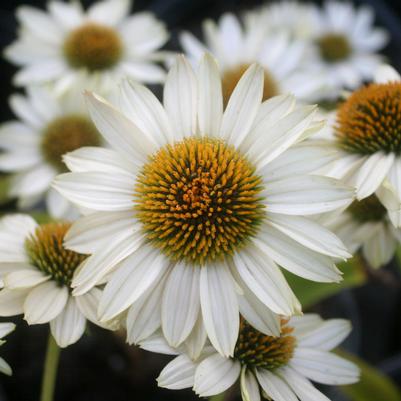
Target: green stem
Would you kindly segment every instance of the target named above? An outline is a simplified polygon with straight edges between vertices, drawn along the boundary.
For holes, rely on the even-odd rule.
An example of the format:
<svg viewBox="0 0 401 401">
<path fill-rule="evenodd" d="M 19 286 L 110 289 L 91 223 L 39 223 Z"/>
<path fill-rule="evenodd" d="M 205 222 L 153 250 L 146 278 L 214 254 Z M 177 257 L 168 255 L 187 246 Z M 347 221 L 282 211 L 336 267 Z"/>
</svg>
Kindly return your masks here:
<svg viewBox="0 0 401 401">
<path fill-rule="evenodd" d="M 45 362 L 42 380 L 41 396 L 40 401 L 53 401 L 54 392 L 57 373 L 58 361 L 59 361 L 60 349 L 57 344 L 50 332 L 49 334 Z"/>
<path fill-rule="evenodd" d="M 213 396 L 209 398 L 209 401 L 223 401 L 225 397 L 225 392 L 218 394 Z"/>
</svg>

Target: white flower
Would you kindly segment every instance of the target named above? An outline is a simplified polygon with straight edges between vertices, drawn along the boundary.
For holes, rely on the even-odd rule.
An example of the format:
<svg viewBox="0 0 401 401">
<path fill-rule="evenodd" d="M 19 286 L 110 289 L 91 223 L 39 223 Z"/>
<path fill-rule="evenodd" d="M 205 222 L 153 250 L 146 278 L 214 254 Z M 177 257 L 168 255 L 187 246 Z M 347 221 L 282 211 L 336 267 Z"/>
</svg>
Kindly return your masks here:
<svg viewBox="0 0 401 401">
<path fill-rule="evenodd" d="M 29 6 L 22 6 L 17 9 L 17 16 L 20 26 L 18 39 L 5 49 L 5 57 L 22 68 L 15 76 L 14 82 L 18 85 L 23 85 L 49 82 L 54 84 L 57 91 L 63 91 L 75 82 L 78 75 L 84 70 L 90 78 L 95 76 L 104 92 L 125 76 L 144 83 L 159 83 L 165 79 L 165 71 L 154 62 L 165 60 L 166 54 L 157 51 L 168 40 L 168 34 L 162 22 L 158 21 L 150 12 L 143 12 L 128 16 L 131 5 L 131 0 L 105 0 L 94 3 L 85 13 L 79 1 L 65 2 L 51 0 L 48 4 L 48 13 Z"/>
<path fill-rule="evenodd" d="M 27 87 L 27 96 L 17 94 L 10 97 L 10 105 L 18 119 L 0 125 L 0 147 L 3 151 L 0 155 L 0 170 L 12 174 L 9 192 L 11 196 L 18 198 L 18 207 L 27 210 L 45 198 L 47 209 L 52 216 L 59 218 L 71 218 L 76 217 L 77 211 L 69 202 L 50 187 L 52 180 L 60 172 L 68 170 L 62 160 L 62 154 L 84 146 L 94 146 L 104 144 L 102 139 L 87 113 L 82 94 L 82 85 L 76 87 L 72 87 L 62 96 L 57 97 L 53 92 L 43 88 L 35 87 Z"/>
<path fill-rule="evenodd" d="M 389 66 L 381 66 L 377 71 L 375 78 L 375 83 L 362 87 L 351 94 L 338 108 L 336 114 L 332 115 L 331 129 L 326 133 L 326 137 L 341 150 L 338 160 L 328 174 L 333 177 L 344 179 L 349 184 L 355 186 L 358 200 L 363 199 L 375 193 L 389 211 L 389 217 L 395 226 L 401 226 L 401 157 L 401 82 L 399 74 Z"/>
<path fill-rule="evenodd" d="M 385 265 L 390 262 L 395 253 L 397 245 L 401 242 L 401 230 L 394 227 L 389 218 L 388 212 L 374 194 L 360 201 L 354 201 L 344 212 L 339 215 L 336 212 L 329 216 L 325 216 L 321 222 L 340 237 L 352 255 L 361 250 L 363 256 L 371 267 L 378 268 Z"/>
<path fill-rule="evenodd" d="M 288 321 L 282 321 L 282 334 L 278 337 L 269 337 L 258 331 L 245 322 L 241 321 L 240 331 L 233 358 L 226 358 L 207 348 L 200 358 L 194 361 L 184 354 L 179 355 L 164 368 L 158 379 L 159 386 L 171 389 L 179 389 L 191 387 L 200 397 L 209 397 L 224 392 L 239 380 L 243 401 L 259 401 L 263 398 L 276 401 L 295 401 L 299 400 L 328 401 L 328 398 L 313 386 L 310 380 L 327 385 L 342 385 L 356 383 L 359 379 L 359 370 L 354 364 L 330 352 L 347 337 L 351 329 L 349 322 L 341 319 L 322 320 L 316 315 L 307 315 L 300 317 L 294 317 Z"/>
<path fill-rule="evenodd" d="M 321 9 L 317 9 L 314 14 L 316 18 L 311 26 L 312 30 L 309 40 L 314 43 L 314 51 L 311 57 L 311 64 L 316 63 L 323 71 L 331 86 L 331 97 L 337 97 L 343 88 L 355 89 L 365 80 L 371 80 L 377 67 L 382 61 L 382 57 L 376 53 L 386 45 L 388 41 L 387 32 L 380 28 L 373 28 L 374 10 L 368 6 L 362 6 L 356 9 L 351 3 L 339 1 L 326 1 Z"/>
<path fill-rule="evenodd" d="M 74 278 L 75 294 L 82 294 L 104 280 L 108 280 L 99 307 L 100 319 L 106 321 L 127 310 L 128 338 L 136 342 L 154 332 L 160 325 L 169 343 L 175 347 L 189 340 L 204 343 L 206 333 L 216 349 L 224 355 L 232 355 L 238 334 L 239 310 L 251 322 L 266 332 L 277 333 L 277 321 L 269 310 L 286 316 L 299 312 L 300 306 L 277 264 L 305 278 L 324 282 L 341 281 L 341 274 L 332 259 L 350 256 L 337 237 L 305 216 L 343 207 L 350 203 L 353 193 L 335 179 L 308 175 L 327 161 L 324 149 L 301 141 L 317 130 L 313 120 L 316 108 L 312 106 L 295 107 L 293 96 L 279 96 L 262 103 L 263 68 L 253 65 L 245 72 L 234 91 L 224 112 L 220 77 L 216 62 L 208 55 L 202 59 L 197 75 L 183 56 L 178 58 L 168 75 L 164 90 L 164 106 L 143 86 L 126 82 L 121 86 L 120 111 L 95 95 L 88 94 L 88 104 L 94 123 L 113 149 L 83 148 L 63 157 L 71 172 L 55 178 L 54 187 L 71 201 L 88 210 L 89 214 L 74 223 L 66 238 L 66 246 L 78 252 L 93 254 Z"/>
<path fill-rule="evenodd" d="M 196 66 L 205 52 L 210 52 L 217 60 L 221 69 L 223 88 L 223 97 L 226 104 L 234 88 L 241 76 L 252 63 L 259 63 L 264 69 L 265 76 L 263 97 L 263 101 L 275 95 L 293 93 L 299 100 L 312 101 L 318 99 L 322 91 L 326 86 L 326 78 L 309 62 L 308 53 L 308 44 L 304 41 L 295 39 L 286 31 L 271 32 L 268 22 L 262 13 L 249 12 L 244 15 L 242 26 L 240 19 L 229 13 L 224 14 L 217 23 L 211 20 L 205 20 L 203 24 L 204 44 L 189 32 L 183 32 L 180 36 L 181 44 L 186 54 Z"/>
<path fill-rule="evenodd" d="M 70 285 L 72 277 L 75 271 L 88 256 L 65 249 L 63 245 L 64 236 L 71 223 L 51 223 L 39 225 L 28 215 L 10 215 L 0 219 L 0 274 L 5 286 L 0 291 L 0 316 L 11 316 L 23 313 L 28 324 L 40 324 L 49 322 L 52 334 L 60 347 L 65 347 L 77 341 L 84 332 L 87 318 L 97 324 L 96 311 L 101 291 L 96 287 L 84 295 L 76 297 L 72 297 Z"/>
<path fill-rule="evenodd" d="M 0 323 L 0 345 L 4 344 L 6 342 L 2 339 L 15 329 L 15 324 L 11 323 Z M 12 370 L 8 363 L 2 358 L 0 356 L 0 372 L 1 372 L 7 375 L 11 375 L 12 374 Z"/>
</svg>

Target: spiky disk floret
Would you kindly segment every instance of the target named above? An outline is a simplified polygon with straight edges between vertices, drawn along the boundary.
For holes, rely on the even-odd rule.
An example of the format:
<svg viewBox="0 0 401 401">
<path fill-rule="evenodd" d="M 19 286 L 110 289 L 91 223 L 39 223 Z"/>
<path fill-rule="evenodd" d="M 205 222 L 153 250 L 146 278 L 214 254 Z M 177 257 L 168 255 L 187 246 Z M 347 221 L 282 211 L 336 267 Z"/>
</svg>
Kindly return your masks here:
<svg viewBox="0 0 401 401">
<path fill-rule="evenodd" d="M 245 72 L 250 66 L 250 64 L 242 64 L 233 68 L 227 69 L 223 72 L 222 79 L 222 89 L 224 104 L 227 105 L 229 99 L 235 88 L 242 76 Z M 278 95 L 279 91 L 276 83 L 274 79 L 269 72 L 265 68 L 264 72 L 263 101 L 269 99 L 274 96 Z"/>
<path fill-rule="evenodd" d="M 274 337 L 266 335 L 260 332 L 247 323 L 243 318 L 241 318 L 239 335 L 234 352 L 234 358 L 240 361 L 244 365 L 251 368 L 262 368 L 272 370 L 276 369 L 287 364 L 292 357 L 296 343 L 296 338 L 292 336 L 293 328 L 287 325 L 288 321 L 283 319 L 281 323 L 281 333 L 279 337 Z"/>
<path fill-rule="evenodd" d="M 97 146 L 101 145 L 101 138 L 96 128 L 88 117 L 79 115 L 67 115 L 55 119 L 48 124 L 44 131 L 41 144 L 42 153 L 46 161 L 54 167 L 60 172 L 67 171 L 66 167 L 62 160 L 62 156 L 66 153 L 80 148 L 84 146 Z"/>
<path fill-rule="evenodd" d="M 93 23 L 88 23 L 72 31 L 67 38 L 64 44 L 64 55 L 71 66 L 78 68 L 86 68 L 91 71 L 107 69 L 116 64 L 121 58 L 123 51 L 123 45 L 118 33 L 110 27 Z"/>
<path fill-rule="evenodd" d="M 64 248 L 63 243 L 65 235 L 72 223 L 47 223 L 36 228 L 35 233 L 30 236 L 25 242 L 25 247 L 31 264 L 36 267 L 44 273 L 49 275 L 60 285 L 65 285 L 70 286 L 74 272 L 78 267 L 88 256 Z"/>
<path fill-rule="evenodd" d="M 387 215 L 387 211 L 376 196 L 374 194 L 364 199 L 359 201 L 355 201 L 349 206 L 348 211 L 350 212 L 354 219 L 362 223 L 367 222 L 371 222 L 382 221 L 385 217 Z"/>
<path fill-rule="evenodd" d="M 245 242 L 256 233 L 258 225 L 263 217 L 263 207 L 261 201 L 262 179 L 256 175 L 253 166 L 232 147 L 219 140 L 207 138 L 187 138 L 181 142 L 167 146 L 158 151 L 143 168 L 139 175 L 135 193 L 137 215 L 142 224 L 148 240 L 174 259 L 181 259 L 200 264 L 223 257 L 236 251 Z"/>
<path fill-rule="evenodd" d="M 341 147 L 350 152 L 362 154 L 372 154 L 376 152 L 381 151 L 388 153 L 393 152 L 397 154 L 401 154 L 401 82 L 389 82 L 391 83 L 380 84 L 374 83 L 357 90 L 339 107 L 337 115 L 337 122 L 335 128 L 336 134 Z"/>
</svg>

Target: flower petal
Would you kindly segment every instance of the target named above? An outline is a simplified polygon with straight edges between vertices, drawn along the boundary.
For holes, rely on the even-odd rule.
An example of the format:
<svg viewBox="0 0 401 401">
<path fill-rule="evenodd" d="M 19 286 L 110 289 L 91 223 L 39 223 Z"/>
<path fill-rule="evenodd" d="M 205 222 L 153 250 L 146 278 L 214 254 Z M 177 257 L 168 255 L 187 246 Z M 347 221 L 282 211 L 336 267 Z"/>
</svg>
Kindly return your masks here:
<svg viewBox="0 0 401 401">
<path fill-rule="evenodd" d="M 181 389 L 185 388 L 192 387 L 194 383 L 194 377 L 197 364 L 192 361 L 185 355 L 180 355 L 174 359 L 168 364 L 164 368 L 157 379 L 157 382 L 160 387 L 171 389 Z"/>
</svg>

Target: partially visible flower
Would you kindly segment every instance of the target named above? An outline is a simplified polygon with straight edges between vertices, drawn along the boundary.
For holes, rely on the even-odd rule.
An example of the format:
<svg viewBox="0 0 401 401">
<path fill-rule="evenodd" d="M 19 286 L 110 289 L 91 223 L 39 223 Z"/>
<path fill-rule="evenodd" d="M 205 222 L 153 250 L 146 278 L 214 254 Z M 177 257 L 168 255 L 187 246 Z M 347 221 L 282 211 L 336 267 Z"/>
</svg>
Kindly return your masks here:
<svg viewBox="0 0 401 401">
<path fill-rule="evenodd" d="M 338 159 L 329 173 L 331 177 L 341 178 L 351 185 L 355 186 L 358 200 L 361 200 L 375 193 L 389 211 L 389 217 L 395 226 L 401 226 L 401 217 L 400 212 L 401 202 L 401 82 L 399 74 L 389 66 L 382 66 L 376 71 L 375 82 L 359 89 L 352 93 L 338 108 L 332 116 L 331 130 L 327 132 L 327 136 L 341 151 Z"/>
<path fill-rule="evenodd" d="M 166 366 L 157 379 L 159 386 L 171 389 L 179 389 L 191 387 L 201 397 L 209 397 L 223 392 L 239 381 L 243 401 L 259 401 L 263 398 L 279 401 L 314 400 L 328 400 L 309 380 L 328 385 L 342 385 L 356 383 L 359 379 L 359 370 L 356 365 L 330 352 L 347 337 L 351 329 L 349 322 L 341 319 L 322 320 L 316 315 L 305 315 L 281 321 L 281 333 L 279 337 L 272 337 L 259 332 L 242 319 L 233 357 L 227 359 L 207 347 L 199 359 L 192 361 L 185 353 L 178 356 Z"/>
<path fill-rule="evenodd" d="M 336 213 L 330 216 L 325 216 L 325 225 L 339 236 L 352 254 L 361 251 L 363 256 L 371 267 L 378 268 L 385 265 L 390 262 L 395 253 L 397 245 L 401 242 L 401 230 L 394 227 L 389 218 L 388 212 L 379 200 L 375 194 L 359 201 L 355 200 L 344 212 L 339 215 Z"/>
<path fill-rule="evenodd" d="M 85 13 L 79 1 L 66 2 L 49 1 L 47 12 L 28 6 L 22 6 L 17 9 L 17 18 L 20 24 L 18 39 L 4 50 L 6 58 L 23 68 L 16 74 L 14 81 L 18 86 L 39 83 L 53 83 L 58 91 L 63 91 L 75 82 L 77 76 L 84 71 L 88 77 L 96 77 L 104 92 L 126 75 L 138 82 L 157 83 L 164 81 L 165 72 L 156 62 L 165 60 L 166 54 L 158 51 L 169 38 L 163 23 L 158 20 L 150 12 L 142 12 L 129 16 L 131 0 L 104 0 L 94 3 Z"/>
<path fill-rule="evenodd" d="M 349 254 L 337 237 L 305 216 L 322 213 L 346 206 L 352 201 L 353 191 L 336 180 L 310 174 L 327 161 L 325 150 L 304 140 L 316 132 L 314 106 L 297 106 L 292 95 L 277 96 L 262 103 L 264 71 L 254 64 L 242 76 L 224 111 L 220 74 L 216 62 L 209 54 L 202 58 L 197 74 L 183 56 L 179 57 L 169 73 L 164 89 L 164 105 L 145 87 L 125 81 L 120 89 L 120 110 L 93 94 L 87 95 L 88 105 L 94 122 L 112 149 L 84 148 L 65 155 L 64 159 L 72 172 L 57 176 L 53 185 L 71 201 L 88 210 L 88 214 L 74 223 L 66 238 L 66 246 L 78 252 L 92 254 L 73 279 L 74 294 L 83 294 L 99 283 L 107 282 L 99 307 L 100 318 L 106 321 L 127 311 L 127 327 L 140 326 L 141 337 L 150 336 L 160 325 L 168 342 L 173 346 L 208 337 L 222 355 L 232 355 L 238 335 L 239 311 L 252 323 L 256 322 L 268 333 L 277 333 L 277 322 L 270 319 L 271 311 L 285 315 L 299 313 L 300 305 L 287 283 L 278 265 L 308 279 L 326 282 L 341 281 L 341 272 L 335 267 L 334 260 L 348 258 Z"/>
<path fill-rule="evenodd" d="M 50 323 L 51 333 L 60 347 L 65 347 L 76 342 L 84 333 L 87 319 L 97 324 L 96 311 L 101 290 L 96 287 L 84 295 L 75 297 L 71 294 L 71 281 L 75 272 L 88 257 L 64 248 L 63 243 L 65 235 L 71 223 L 61 222 L 55 222 L 39 225 L 28 215 L 10 215 L 0 219 L 0 275 L 3 280 L 4 286 L 0 291 L 0 316 L 11 316 L 23 313 L 28 324 L 35 324 Z"/>
<path fill-rule="evenodd" d="M 104 144 L 102 138 L 88 115 L 83 99 L 82 93 L 83 87 L 80 85 L 70 88 L 63 96 L 56 96 L 53 91 L 37 87 L 27 87 L 27 96 L 17 94 L 10 97 L 10 105 L 18 119 L 0 125 L 0 171 L 12 173 L 9 191 L 11 196 L 18 198 L 18 207 L 22 209 L 29 209 L 42 200 L 46 200 L 47 209 L 52 217 L 63 218 L 71 218 L 77 216 L 77 211 L 69 202 L 49 186 L 54 178 L 59 172 L 68 171 L 61 157 L 64 153 L 77 149 L 83 146 L 96 146 Z"/>
<path fill-rule="evenodd" d="M 198 64 L 203 54 L 209 51 L 217 60 L 221 70 L 223 93 L 224 100 L 226 105 L 232 92 L 242 75 L 251 64 L 258 63 L 263 67 L 264 79 L 263 101 L 276 95 L 292 93 L 300 100 L 311 101 L 319 99 L 321 90 L 326 87 L 326 80 L 308 59 L 308 44 L 304 41 L 295 39 L 286 31 L 271 32 L 268 21 L 253 11 L 245 14 L 242 21 L 231 13 L 224 14 L 217 23 L 211 20 L 204 21 L 203 25 L 204 43 L 200 42 L 195 36 L 188 32 L 183 32 L 180 37 L 181 44 L 187 56 L 194 64 Z"/>
<path fill-rule="evenodd" d="M 15 324 L 11 323 L 0 323 L 0 345 L 4 344 L 6 342 L 2 339 L 15 329 Z M 12 374 L 12 370 L 8 363 L 2 358 L 0 356 L 0 372 L 1 372 L 7 375 L 11 375 Z"/>
<path fill-rule="evenodd" d="M 383 59 L 377 52 L 384 48 L 388 41 L 387 32 L 383 29 L 373 27 L 374 14 L 372 9 L 368 6 L 354 7 L 352 3 L 330 0 L 325 2 L 322 9 L 317 9 L 315 13 L 315 22 L 311 25 L 312 31 L 309 39 L 314 45 L 314 50 L 311 56 L 311 64 L 315 63 L 322 70 L 330 84 L 331 90 L 327 95 L 333 97 L 337 97 L 343 88 L 354 89 L 360 85 L 363 81 L 372 79 L 377 68 Z"/>
</svg>

